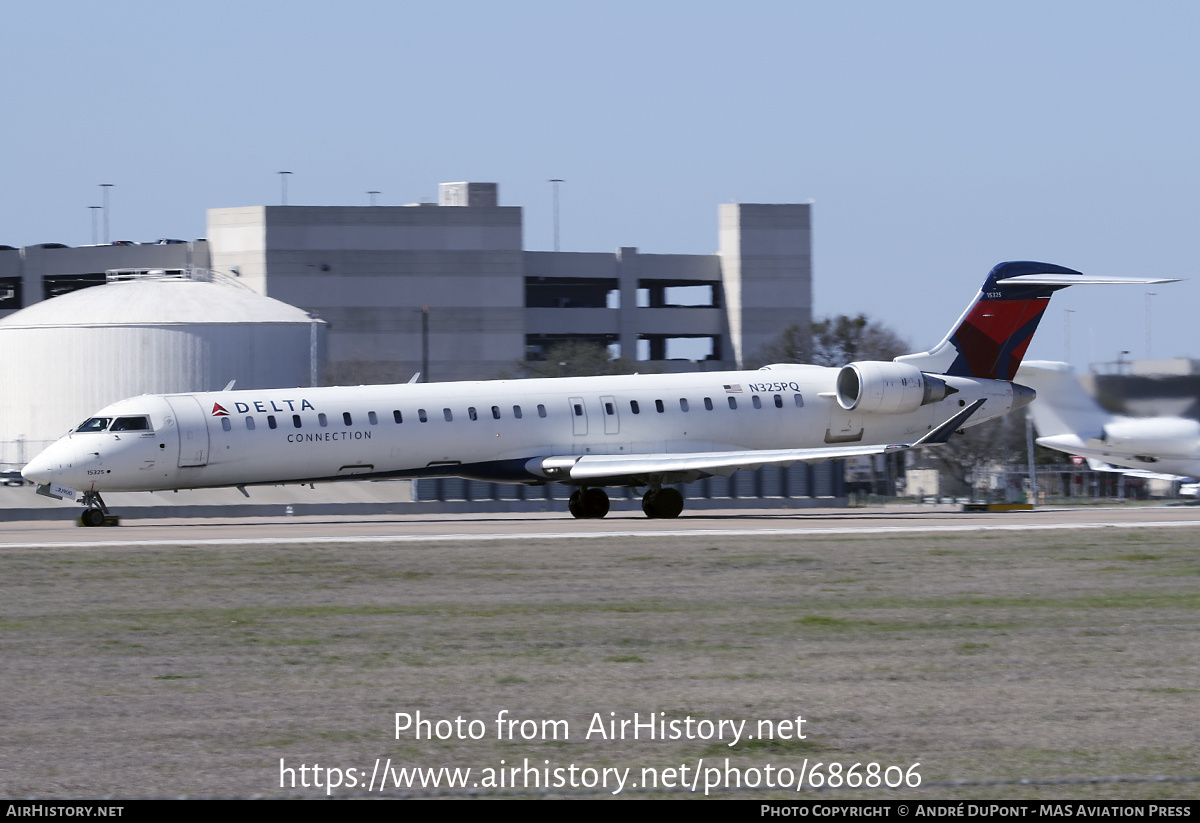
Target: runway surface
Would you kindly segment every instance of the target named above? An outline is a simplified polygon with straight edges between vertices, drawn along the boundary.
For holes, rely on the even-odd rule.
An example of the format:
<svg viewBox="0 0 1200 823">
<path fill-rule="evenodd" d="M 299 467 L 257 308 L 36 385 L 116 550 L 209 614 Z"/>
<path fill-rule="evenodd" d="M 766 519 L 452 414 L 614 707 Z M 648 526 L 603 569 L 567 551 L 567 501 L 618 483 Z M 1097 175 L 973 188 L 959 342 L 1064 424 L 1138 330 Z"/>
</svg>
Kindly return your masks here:
<svg viewBox="0 0 1200 823">
<path fill-rule="evenodd" d="M 791 511 L 711 511 L 687 513 L 675 520 L 652 520 L 633 513 L 615 513 L 601 520 L 575 520 L 565 513 L 492 515 L 386 515 L 370 517 L 296 517 L 138 520 L 110 528 L 79 528 L 72 522 L 8 522 L 0 533 L 0 549 L 63 546 L 154 546 L 175 545 L 364 543 L 430 541 L 524 540 L 652 536 L 666 537 L 870 535 L 904 533 L 1167 527 L 1200 527 L 1200 506 L 1154 506 L 1046 508 L 1031 512 L 967 513 L 956 507 L 911 506 L 901 507 Z"/>
</svg>

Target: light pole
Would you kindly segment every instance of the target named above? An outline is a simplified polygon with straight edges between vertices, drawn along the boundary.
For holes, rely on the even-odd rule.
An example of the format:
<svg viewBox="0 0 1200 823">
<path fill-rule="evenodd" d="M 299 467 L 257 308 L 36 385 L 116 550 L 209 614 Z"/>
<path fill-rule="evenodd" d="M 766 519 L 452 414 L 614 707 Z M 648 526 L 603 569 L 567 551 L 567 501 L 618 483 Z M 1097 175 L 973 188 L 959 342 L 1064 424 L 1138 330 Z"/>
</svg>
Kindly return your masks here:
<svg viewBox="0 0 1200 823">
<path fill-rule="evenodd" d="M 1069 315 L 1075 310 L 1067 309 L 1063 309 L 1063 360 L 1068 363 L 1070 362 L 1070 330 Z"/>
<path fill-rule="evenodd" d="M 109 191 L 115 184 L 98 184 L 102 188 L 103 196 L 104 234 L 104 244 L 110 243 L 110 228 Z"/>
<path fill-rule="evenodd" d="M 287 176 L 294 174 L 290 171 L 281 171 L 277 173 L 280 175 L 281 183 L 281 205 L 285 206 L 288 204 L 287 197 Z"/>
<path fill-rule="evenodd" d="M 376 195 L 382 193 L 376 190 L 373 190 L 366 192 L 369 197 L 369 205 L 373 207 L 376 205 Z"/>
<path fill-rule="evenodd" d="M 421 310 L 422 316 L 422 382 L 429 383 L 429 306 L 423 306 Z"/>
<path fill-rule="evenodd" d="M 98 220 L 99 216 L 98 212 L 103 209 L 103 206 L 94 205 L 87 208 L 91 211 L 92 243 L 94 245 L 98 245 Z"/>
<path fill-rule="evenodd" d="M 1151 319 L 1151 297 L 1156 296 L 1156 292 L 1145 292 L 1145 329 L 1146 351 L 1146 357 L 1149 361 L 1152 355 L 1152 351 L 1151 342 L 1152 342 L 1151 331 L 1152 326 Z"/>
<path fill-rule="evenodd" d="M 566 181 L 556 178 L 548 180 L 553 184 L 553 249 L 556 253 L 560 250 L 559 233 L 559 184 Z"/>
</svg>

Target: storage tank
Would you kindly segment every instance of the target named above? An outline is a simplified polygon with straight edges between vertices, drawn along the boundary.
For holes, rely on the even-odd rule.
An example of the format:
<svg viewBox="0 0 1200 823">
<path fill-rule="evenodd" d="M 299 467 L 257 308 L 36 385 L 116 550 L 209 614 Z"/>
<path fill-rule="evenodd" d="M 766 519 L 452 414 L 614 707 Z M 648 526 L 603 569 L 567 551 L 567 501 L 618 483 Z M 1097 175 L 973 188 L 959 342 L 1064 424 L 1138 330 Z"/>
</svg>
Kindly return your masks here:
<svg viewBox="0 0 1200 823">
<path fill-rule="evenodd" d="M 177 272 L 108 272 L 108 283 L 42 301 L 0 320 L 0 469 L 15 470 L 98 408 L 135 395 L 219 390 L 235 379 L 239 389 L 317 385 L 326 324 L 298 308 L 258 294 L 225 277 L 201 269 Z"/>
</svg>

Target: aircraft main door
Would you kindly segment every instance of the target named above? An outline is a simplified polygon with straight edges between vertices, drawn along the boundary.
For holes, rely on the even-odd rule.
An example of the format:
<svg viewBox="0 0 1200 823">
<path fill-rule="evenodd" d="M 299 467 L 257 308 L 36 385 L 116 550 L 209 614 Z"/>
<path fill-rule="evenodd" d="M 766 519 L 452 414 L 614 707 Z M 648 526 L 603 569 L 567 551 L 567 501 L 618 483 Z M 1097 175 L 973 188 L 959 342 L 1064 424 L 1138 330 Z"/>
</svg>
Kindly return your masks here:
<svg viewBox="0 0 1200 823">
<path fill-rule="evenodd" d="M 209 451 L 209 435 L 207 427 L 207 417 L 195 396 L 181 395 L 166 398 L 175 416 L 179 438 L 178 466 L 182 468 L 187 467 L 198 467 L 206 465 Z"/>
</svg>

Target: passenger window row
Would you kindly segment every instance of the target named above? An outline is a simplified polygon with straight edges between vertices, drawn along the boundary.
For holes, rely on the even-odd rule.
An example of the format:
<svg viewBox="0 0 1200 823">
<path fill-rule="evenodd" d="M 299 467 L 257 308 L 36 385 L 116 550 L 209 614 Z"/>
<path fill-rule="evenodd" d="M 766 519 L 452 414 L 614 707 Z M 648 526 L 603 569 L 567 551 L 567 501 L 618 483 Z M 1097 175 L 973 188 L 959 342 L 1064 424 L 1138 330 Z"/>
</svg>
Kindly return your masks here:
<svg viewBox="0 0 1200 823">
<path fill-rule="evenodd" d="M 616 414 L 614 403 L 607 400 L 603 402 L 604 414 L 611 416 Z M 467 407 L 467 418 L 472 421 L 480 420 L 477 407 Z M 292 414 L 292 428 L 299 429 L 304 425 L 300 414 Z M 351 412 L 342 412 L 342 423 L 348 427 L 354 425 Z M 784 400 L 782 395 L 775 393 L 772 397 L 775 408 L 784 408 Z M 492 418 L 498 420 L 502 418 L 500 406 L 491 406 L 489 411 Z M 418 408 L 417 413 L 418 420 L 423 423 L 428 422 L 429 418 L 425 408 Z M 524 418 L 521 405 L 512 405 L 512 416 L 517 419 Z M 367 418 L 370 425 L 378 425 L 378 417 L 376 411 L 367 411 Z M 324 413 L 318 413 L 317 420 L 319 427 L 328 427 L 328 416 Z M 760 395 L 751 395 L 751 403 L 755 409 L 761 409 L 763 405 Z M 656 412 L 665 414 L 666 408 L 663 400 L 657 398 L 654 402 Z M 256 425 L 254 416 L 245 416 L 245 426 L 247 430 L 254 430 Z M 801 409 L 804 405 L 802 394 L 797 393 L 792 396 L 795 407 Z M 275 415 L 267 415 L 266 419 L 269 429 L 279 428 Z M 447 407 L 442 410 L 444 420 L 451 423 L 454 419 L 452 409 Z M 630 409 L 633 414 L 640 414 L 640 405 L 638 400 L 629 400 Z M 714 403 L 710 397 L 703 397 L 704 410 L 714 411 Z M 403 413 L 398 409 L 393 411 L 393 419 L 396 424 L 403 424 Z M 687 413 L 690 407 L 687 398 L 679 398 L 680 411 Z M 583 405 L 575 402 L 572 406 L 575 416 L 584 416 Z M 224 431 L 231 431 L 230 417 L 221 417 L 221 426 Z M 738 408 L 737 398 L 730 395 L 727 399 L 729 409 L 734 410 Z M 544 404 L 537 404 L 538 418 L 547 418 L 547 412 Z M 84 430 L 82 426 L 77 430 Z"/>
<path fill-rule="evenodd" d="M 292 414 L 292 426 L 298 430 L 304 425 L 300 414 Z M 353 415 L 349 412 L 342 412 L 342 423 L 348 427 L 353 425 Z M 522 419 L 524 415 L 521 405 L 512 405 L 512 416 L 517 419 Z M 378 425 L 378 414 L 374 411 L 367 411 L 367 420 L 370 425 Z M 501 408 L 493 405 L 489 410 L 492 418 L 498 420 L 503 416 Z M 279 425 L 275 415 L 267 415 L 266 419 L 269 429 L 276 429 Z M 480 418 L 476 407 L 468 407 L 467 412 L 468 419 L 475 421 Z M 317 420 L 319 427 L 328 427 L 328 416 L 324 413 L 318 413 Z M 427 411 L 423 408 L 418 408 L 417 413 L 419 421 L 425 424 L 429 419 Z M 247 430 L 254 430 L 256 426 L 255 417 L 245 416 L 245 426 Z M 453 410 L 445 407 L 442 411 L 444 420 L 448 422 L 453 422 Z M 397 409 L 393 411 L 393 419 L 396 424 L 403 424 L 403 413 Z M 537 404 L 537 413 L 540 418 L 546 418 L 548 413 L 544 404 Z M 223 431 L 232 431 L 229 417 L 222 417 L 222 427 Z"/>
<path fill-rule="evenodd" d="M 784 397 L 775 393 L 772 397 L 775 408 L 784 408 Z M 763 408 L 762 400 L 759 395 L 751 395 L 751 401 L 754 408 L 759 409 Z M 663 399 L 655 399 L 655 410 L 659 413 L 664 413 L 666 409 Z M 638 400 L 630 400 L 630 411 L 634 414 L 640 414 L 640 406 Z M 714 403 L 710 397 L 704 397 L 703 402 L 705 410 L 714 411 Z M 796 408 L 802 408 L 804 404 L 802 394 L 796 393 L 793 401 Z M 685 398 L 679 398 L 679 405 L 682 412 L 689 412 L 689 401 Z M 738 408 L 737 398 L 730 395 L 727 399 L 729 409 L 734 410 Z M 614 413 L 611 403 L 605 403 L 605 410 L 608 415 L 613 415 Z M 577 406 L 577 414 L 581 414 Z"/>
</svg>

